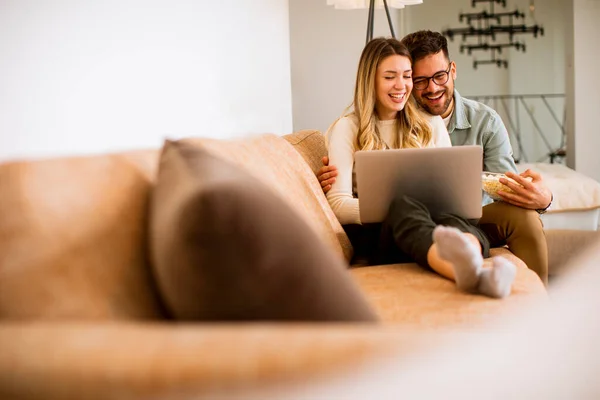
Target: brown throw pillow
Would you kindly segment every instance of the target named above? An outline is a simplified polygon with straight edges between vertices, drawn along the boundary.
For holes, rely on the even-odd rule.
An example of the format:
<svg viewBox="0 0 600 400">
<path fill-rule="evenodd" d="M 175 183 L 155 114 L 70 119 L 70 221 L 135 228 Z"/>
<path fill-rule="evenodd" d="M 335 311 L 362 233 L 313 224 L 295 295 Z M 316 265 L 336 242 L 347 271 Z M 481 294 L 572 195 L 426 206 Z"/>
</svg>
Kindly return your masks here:
<svg viewBox="0 0 600 400">
<path fill-rule="evenodd" d="M 351 277 L 341 257 L 321 243 L 306 223 L 282 200 L 263 184 L 239 168 L 214 156 L 202 148 L 180 141 L 166 141 L 162 151 L 157 182 L 152 194 L 150 222 L 150 237 L 151 259 L 160 292 L 166 306 L 175 318 L 218 321 L 235 320 L 354 321 L 375 321 L 376 316 Z"/>
</svg>

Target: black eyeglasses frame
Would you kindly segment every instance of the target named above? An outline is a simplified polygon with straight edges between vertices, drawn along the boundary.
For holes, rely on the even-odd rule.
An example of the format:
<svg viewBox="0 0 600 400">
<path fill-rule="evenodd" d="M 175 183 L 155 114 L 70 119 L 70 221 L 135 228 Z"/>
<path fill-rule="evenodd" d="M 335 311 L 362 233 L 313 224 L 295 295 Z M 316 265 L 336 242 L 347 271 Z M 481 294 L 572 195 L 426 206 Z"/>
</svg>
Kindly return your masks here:
<svg viewBox="0 0 600 400">
<path fill-rule="evenodd" d="M 429 86 L 431 79 L 436 85 L 441 86 L 447 83 L 449 79 L 451 69 L 454 61 L 450 61 L 448 68 L 445 70 L 439 71 L 430 77 L 419 77 L 415 80 L 413 77 L 413 89 L 420 90 L 424 90 Z M 443 82 L 437 80 L 436 76 L 439 76 L 439 74 L 445 74 L 445 78 L 442 78 Z M 421 84 L 426 82 L 426 85 Z"/>
</svg>

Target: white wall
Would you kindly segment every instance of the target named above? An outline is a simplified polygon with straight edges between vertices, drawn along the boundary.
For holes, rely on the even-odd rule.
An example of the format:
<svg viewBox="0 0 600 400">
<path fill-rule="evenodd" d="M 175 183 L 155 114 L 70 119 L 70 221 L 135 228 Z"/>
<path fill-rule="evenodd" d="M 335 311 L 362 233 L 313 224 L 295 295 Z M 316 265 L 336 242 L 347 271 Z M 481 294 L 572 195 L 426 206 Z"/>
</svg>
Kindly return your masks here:
<svg viewBox="0 0 600 400">
<path fill-rule="evenodd" d="M 574 0 L 565 0 L 562 7 L 566 23 L 569 27 L 566 31 L 566 59 L 565 82 L 566 86 L 565 90 L 566 96 L 566 119 L 567 141 L 567 148 L 572 150 L 567 152 L 566 161 L 567 166 L 574 169 L 575 167 L 575 123 L 574 119 L 575 115 L 575 89 L 574 48 Z"/>
<path fill-rule="evenodd" d="M 290 0 L 290 35 L 294 129 L 318 129 L 324 132 L 352 101 L 357 68 L 360 55 L 365 44 L 368 10 L 337 10 L 332 6 L 326 6 L 326 0 Z M 389 28 L 384 10 L 376 10 L 374 36 L 390 36 Z M 390 10 L 398 36 L 403 28 L 399 25 L 398 10 Z"/>
<path fill-rule="evenodd" d="M 206 0 L 0 0 L 0 159 L 19 157 L 110 151 L 159 145 L 165 136 L 178 137 L 189 135 L 213 137 L 231 137 L 267 131 L 282 134 L 292 131 L 288 0 L 235 0 L 222 2 Z"/>
<path fill-rule="evenodd" d="M 519 35 L 518 39 L 528 44 L 526 53 L 510 51 L 509 86 L 509 93 L 520 94 L 551 94 L 555 93 L 564 94 L 566 89 L 565 77 L 566 59 L 566 38 L 568 26 L 562 11 L 564 0 L 547 0 L 535 2 L 535 12 L 532 17 L 527 10 L 530 0 L 517 0 L 512 2 L 512 9 L 516 7 L 527 15 L 526 24 L 531 25 L 538 23 L 544 27 L 545 35 L 535 38 L 531 35 Z M 544 102 L 538 99 L 525 100 L 529 110 L 534 116 L 543 135 L 536 129 L 521 103 L 521 118 L 522 140 L 524 147 L 528 150 L 527 155 L 530 162 L 542 160 L 549 161 L 546 157 L 549 151 L 546 142 L 550 142 L 553 151 L 561 145 L 562 133 Z M 562 122 L 565 116 L 565 108 L 566 102 L 564 98 L 547 99 L 556 117 Z"/>
<path fill-rule="evenodd" d="M 600 130 L 598 120 L 600 109 L 600 75 L 597 70 L 600 65 L 600 57 L 598 52 L 600 37 L 600 0 L 573 0 L 574 34 L 574 128 L 575 135 L 574 142 L 574 165 L 576 170 L 593 178 L 600 181 L 600 157 L 598 151 L 600 147 Z"/>
<path fill-rule="evenodd" d="M 463 94 L 468 95 L 505 94 L 508 86 L 508 71 L 500 70 L 493 66 L 479 66 L 477 70 L 473 69 L 473 57 L 459 51 L 462 37 L 456 37 L 448 41 L 450 57 L 457 65 L 457 74 L 456 87 Z M 459 13 L 485 9 L 481 4 L 475 9 L 471 9 L 471 0 L 424 0 L 423 4 L 407 9 L 408 32 L 423 30 L 441 31 L 445 29 L 467 27 L 466 23 L 459 23 Z M 482 60 L 488 58 L 488 54 L 482 53 L 477 53 L 477 59 Z"/>
</svg>

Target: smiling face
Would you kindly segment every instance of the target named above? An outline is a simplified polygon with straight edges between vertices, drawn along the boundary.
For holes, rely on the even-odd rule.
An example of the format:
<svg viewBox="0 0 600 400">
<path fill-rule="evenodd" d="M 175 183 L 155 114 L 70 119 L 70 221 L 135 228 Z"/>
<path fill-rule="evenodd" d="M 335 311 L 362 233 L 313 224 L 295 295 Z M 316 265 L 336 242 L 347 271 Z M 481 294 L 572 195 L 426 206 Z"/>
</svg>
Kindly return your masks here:
<svg viewBox="0 0 600 400">
<path fill-rule="evenodd" d="M 454 81 L 456 78 L 456 67 L 454 63 L 449 61 L 442 51 L 438 53 L 426 56 L 413 63 L 413 78 L 416 82 L 424 78 L 439 77 L 440 73 L 448 71 L 449 76 L 447 82 L 440 84 L 436 83 L 433 79 L 429 79 L 427 87 L 423 89 L 415 89 L 413 95 L 415 99 L 423 109 L 433 115 L 439 115 L 444 118 L 451 114 L 453 108 L 452 106 L 454 86 Z M 439 82 L 439 79 L 434 79 Z"/>
<path fill-rule="evenodd" d="M 412 71 L 410 59 L 404 56 L 398 55 L 392 55 L 387 57 L 380 62 L 377 68 L 375 80 L 376 102 L 375 109 L 380 120 L 388 120 L 395 119 L 398 112 L 403 109 L 408 99 L 413 87 L 412 80 Z"/>
</svg>

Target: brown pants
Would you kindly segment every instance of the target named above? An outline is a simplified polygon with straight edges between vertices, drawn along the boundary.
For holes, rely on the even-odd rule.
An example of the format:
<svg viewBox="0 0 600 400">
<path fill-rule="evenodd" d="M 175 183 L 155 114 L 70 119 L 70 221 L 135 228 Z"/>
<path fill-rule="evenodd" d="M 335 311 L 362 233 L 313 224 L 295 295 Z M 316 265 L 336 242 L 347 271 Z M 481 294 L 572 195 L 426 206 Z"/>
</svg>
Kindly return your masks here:
<svg viewBox="0 0 600 400">
<path fill-rule="evenodd" d="M 542 222 L 537 212 L 533 210 L 529 210 L 514 206 L 504 202 L 495 202 L 484 207 L 482 216 L 478 225 L 488 238 L 492 247 L 497 247 L 505 245 L 532 270 L 539 275 L 545 285 L 548 280 L 548 249 Z"/>
</svg>

